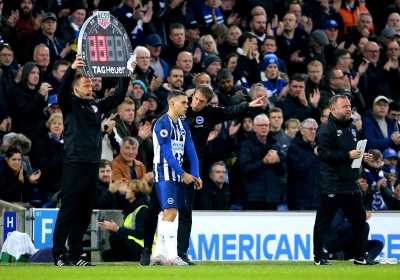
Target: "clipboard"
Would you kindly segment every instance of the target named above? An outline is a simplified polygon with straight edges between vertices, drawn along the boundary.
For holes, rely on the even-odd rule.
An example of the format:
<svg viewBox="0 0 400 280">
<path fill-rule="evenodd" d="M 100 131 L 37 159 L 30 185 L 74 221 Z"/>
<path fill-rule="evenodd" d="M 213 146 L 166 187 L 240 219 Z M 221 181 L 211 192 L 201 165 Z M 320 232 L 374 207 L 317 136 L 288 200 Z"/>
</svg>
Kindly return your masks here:
<svg viewBox="0 0 400 280">
<path fill-rule="evenodd" d="M 360 158 L 356 159 L 353 160 L 351 167 L 354 168 L 360 168 L 363 158 L 367 142 L 367 140 L 361 140 L 357 142 L 357 150 L 361 150 L 361 154 Z"/>
</svg>

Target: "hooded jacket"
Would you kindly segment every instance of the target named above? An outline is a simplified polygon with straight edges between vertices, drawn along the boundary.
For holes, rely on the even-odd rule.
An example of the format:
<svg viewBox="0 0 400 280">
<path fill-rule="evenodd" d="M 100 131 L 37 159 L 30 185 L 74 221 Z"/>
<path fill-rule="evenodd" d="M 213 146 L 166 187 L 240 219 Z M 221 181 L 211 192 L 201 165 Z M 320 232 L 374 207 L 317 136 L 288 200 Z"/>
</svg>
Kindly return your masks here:
<svg viewBox="0 0 400 280">
<path fill-rule="evenodd" d="M 5 135 L 3 139 L 3 143 L 0 148 L 0 152 L 1 156 L 6 157 L 6 151 L 7 151 L 9 147 L 16 147 L 18 144 L 23 154 L 21 166 L 22 166 L 28 177 L 33 173 L 31 164 L 29 158 L 29 157 L 25 155 L 31 150 L 31 140 L 22 134 L 8 133 L 10 134 Z"/>
<path fill-rule="evenodd" d="M 36 137 L 36 131 L 38 124 L 43 117 L 42 112 L 43 108 L 47 106 L 47 104 L 43 95 L 38 92 L 42 83 L 42 72 L 40 66 L 37 64 L 32 62 L 28 62 L 23 67 L 21 80 L 13 91 L 13 131 L 22 133 L 31 140 L 34 141 Z M 27 79 L 29 74 L 35 66 L 39 68 L 39 80 L 34 89 L 29 88 Z"/>
<path fill-rule="evenodd" d="M 172 89 L 169 84 L 170 83 L 163 83 L 161 87 L 158 90 L 157 94 L 158 98 L 157 99 L 163 108 L 167 107 L 168 103 L 167 98 L 169 93 Z M 178 88 L 178 89 L 183 91 L 183 88 Z M 142 103 L 143 101 L 143 95 L 142 97 Z"/>
</svg>

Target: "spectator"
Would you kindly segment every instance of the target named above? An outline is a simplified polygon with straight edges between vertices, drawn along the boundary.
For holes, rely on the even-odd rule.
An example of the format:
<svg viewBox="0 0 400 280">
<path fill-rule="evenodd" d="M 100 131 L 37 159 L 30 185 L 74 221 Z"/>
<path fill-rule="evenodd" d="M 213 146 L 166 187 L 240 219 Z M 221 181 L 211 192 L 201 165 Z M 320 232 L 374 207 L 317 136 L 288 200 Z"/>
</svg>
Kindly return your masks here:
<svg viewBox="0 0 400 280">
<path fill-rule="evenodd" d="M 122 197 L 125 195 L 126 187 L 123 183 L 127 183 L 127 180 L 123 180 L 121 179 L 114 182 L 112 181 L 113 173 L 113 169 L 112 164 L 109 160 L 101 159 L 99 166 L 99 170 L 97 188 L 97 197 L 95 201 L 94 209 L 121 209 L 125 203 Z"/>
<path fill-rule="evenodd" d="M 202 17 L 200 17 L 196 20 L 206 28 L 208 27 L 208 28 L 215 23 L 222 24 L 224 23 L 224 18 L 222 14 L 222 11 L 220 7 L 221 3 L 220 1 L 210 0 L 206 0 L 203 7 L 202 12 Z M 206 30 L 205 28 L 205 33 L 209 33 L 207 28 Z"/>
<path fill-rule="evenodd" d="M 170 33 L 169 38 L 171 41 L 171 43 L 164 45 L 162 49 L 160 57 L 166 61 L 171 68 L 176 62 L 178 54 L 182 52 L 182 51 L 186 51 L 186 47 L 188 42 L 185 42 L 185 26 L 179 23 L 174 23 L 169 26 Z"/>
<path fill-rule="evenodd" d="M 146 94 L 147 92 L 147 88 L 143 82 L 139 80 L 135 80 L 133 81 L 132 82 L 132 91 L 129 95 L 129 96 L 135 103 L 135 109 L 137 109 L 140 107 L 141 103 L 141 98 L 145 92 Z"/>
<path fill-rule="evenodd" d="M 358 41 L 354 43 L 356 46 L 356 48 L 352 54 L 352 57 L 354 61 L 359 61 L 363 56 L 364 47 L 369 41 L 367 37 L 361 37 Z"/>
<path fill-rule="evenodd" d="M 142 105 L 139 108 L 136 112 L 136 118 L 135 116 L 136 121 L 137 121 L 143 124 L 144 123 L 148 123 L 153 124 L 153 123 L 159 116 L 163 110 L 164 109 L 161 103 L 156 95 L 150 92 L 146 92 L 148 93 L 143 94 L 141 100 Z M 153 163 L 152 162 L 152 158 L 148 156 L 148 166 Z M 150 134 L 150 139 L 152 136 L 152 134 Z"/>
<path fill-rule="evenodd" d="M 152 188 L 145 182 L 141 180 L 133 180 L 128 183 L 126 190 L 126 199 L 128 202 L 124 208 L 122 213 L 124 218 L 124 224 L 120 227 L 113 221 L 105 221 L 97 223 L 102 230 L 107 230 L 111 232 L 109 239 L 111 248 L 102 252 L 102 259 L 106 262 L 133 261 L 139 261 L 143 249 L 144 227 L 144 219 L 149 203 L 149 194 Z"/>
<path fill-rule="evenodd" d="M 218 161 L 211 165 L 209 169 L 209 175 L 210 179 L 205 181 L 203 188 L 199 192 L 199 200 L 198 210 L 230 210 L 230 196 L 229 187 L 226 181 L 226 176 L 227 170 L 224 161 Z"/>
<path fill-rule="evenodd" d="M 269 35 L 266 35 L 263 43 L 260 48 L 261 49 L 261 53 L 260 54 L 263 59 L 267 53 L 271 50 L 274 54 L 277 53 L 277 47 L 276 43 L 277 39 L 273 36 Z M 282 59 L 278 58 L 278 69 L 279 71 L 288 75 L 288 74 L 285 63 Z M 264 62 L 263 60 L 260 60 L 260 66 L 262 66 L 261 64 L 265 63 Z"/>
<path fill-rule="evenodd" d="M 332 20 L 329 20 L 324 23 L 323 27 L 323 31 L 327 37 L 329 42 L 329 43 L 324 49 L 325 57 L 327 68 L 328 69 L 334 66 L 333 55 L 335 51 L 338 47 L 337 38 L 338 40 L 338 25 L 336 21 Z"/>
<path fill-rule="evenodd" d="M 185 39 L 188 43 L 187 44 L 186 51 L 192 52 L 193 56 L 193 64 L 194 72 L 198 72 L 202 70 L 202 64 L 201 64 L 204 60 L 205 59 L 205 55 L 204 51 L 199 42 L 200 37 L 200 33 L 199 29 L 200 25 L 194 20 L 191 21 L 186 23 L 184 27 L 185 27 Z"/>
<path fill-rule="evenodd" d="M 143 163 L 135 159 L 138 152 L 139 147 L 139 143 L 134 137 L 127 136 L 122 139 L 120 150 L 120 154 L 112 161 L 112 167 L 113 171 L 112 180 L 117 181 L 117 180 L 128 179 L 126 180 L 142 179 L 150 183 L 152 176 L 151 172 L 146 173 L 146 169 Z"/>
<path fill-rule="evenodd" d="M 33 172 L 29 157 L 26 154 L 30 152 L 31 148 L 31 140 L 28 139 L 25 135 L 21 134 L 17 134 L 13 132 L 4 135 L 1 147 L 0 148 L 1 155 L 0 156 L 0 160 L 5 159 L 7 150 L 12 147 L 18 148 L 22 153 L 22 160 L 21 165 L 25 172 L 27 176 L 30 176 Z"/>
<path fill-rule="evenodd" d="M 266 36 L 267 26 L 267 19 L 265 15 L 259 14 L 255 14 L 257 15 L 251 15 L 250 18 L 249 26 L 252 34 L 256 36 L 258 43 L 258 47 L 260 48 L 263 43 Z"/>
<path fill-rule="evenodd" d="M 71 45 L 75 43 L 78 38 L 80 29 L 85 20 L 86 16 L 86 9 L 84 5 L 80 2 L 76 2 L 69 8 L 70 12 L 68 17 L 64 19 L 62 24 L 57 30 L 57 37 L 61 38 L 65 42 Z"/>
<path fill-rule="evenodd" d="M 321 96 L 318 103 L 319 108 L 323 108 L 329 105 L 329 101 L 331 97 L 338 94 L 337 90 L 344 87 L 344 82 L 345 76 L 342 71 L 335 68 L 331 68 L 326 74 L 325 78 L 328 84 L 329 85 L 327 85 L 321 89 L 320 94 Z"/>
<path fill-rule="evenodd" d="M 184 77 L 182 87 L 186 91 L 192 83 L 193 81 L 194 76 L 191 72 L 193 68 L 193 55 L 189 52 L 184 51 L 180 53 L 179 54 L 177 58 L 176 65 L 176 66 L 181 67 L 184 73 Z"/>
<path fill-rule="evenodd" d="M 399 64 L 393 60 L 389 60 L 385 65 L 379 59 L 379 46 L 374 42 L 368 42 L 364 47 L 363 53 L 363 57 L 369 62 L 368 67 L 366 71 L 367 87 L 366 91 L 362 93 L 365 101 L 366 110 L 371 109 L 374 100 L 378 95 L 383 94 L 388 98 L 396 100 L 399 99 L 395 86 L 400 79 L 399 73 L 397 69 Z M 358 61 L 355 65 L 354 69 L 358 69 L 358 65 L 360 65 L 363 61 Z M 392 94 L 392 89 L 395 89 L 393 92 Z"/>
<path fill-rule="evenodd" d="M 166 78 L 169 71 L 169 67 L 166 61 L 165 61 L 159 57 L 161 53 L 162 42 L 161 38 L 157 35 L 156 34 L 152 34 L 147 37 L 145 43 L 145 47 L 149 50 L 150 54 L 150 66 L 154 71 L 155 76 L 158 77 L 162 78 L 163 80 Z"/>
<path fill-rule="evenodd" d="M 307 100 L 309 100 L 310 96 L 314 91 L 316 89 L 321 88 L 322 90 L 323 84 L 322 78 L 323 74 L 323 67 L 321 63 L 317 60 L 314 60 L 307 64 L 307 73 L 308 77 L 305 83 L 305 91 Z"/>
<path fill-rule="evenodd" d="M 300 130 L 300 125 L 301 125 L 299 120 L 294 118 L 291 118 L 285 122 L 285 132 L 291 136 L 292 138 L 296 137 L 297 132 Z"/>
<path fill-rule="evenodd" d="M 320 119 L 320 123 L 323 123 L 327 121 L 329 116 L 330 110 L 329 106 L 327 106 L 322 109 Z"/>
<path fill-rule="evenodd" d="M 369 41 L 377 41 L 377 36 L 373 31 L 373 19 L 370 13 L 368 12 L 362 12 L 358 14 L 358 17 L 357 24 L 351 28 L 347 29 L 347 33 L 345 37 L 345 41 L 347 42 L 347 45 L 354 44 L 359 41 L 361 37 L 367 37 Z M 345 48 L 348 47 L 345 43 Z"/>
<path fill-rule="evenodd" d="M 385 162 L 382 166 L 382 171 L 386 173 L 388 176 L 390 180 L 390 184 L 392 192 L 394 192 L 395 189 L 398 184 L 397 179 L 398 173 L 395 166 L 390 164 L 385 164 Z"/>
<path fill-rule="evenodd" d="M 168 104 L 167 100 L 168 94 L 170 91 L 175 89 L 179 90 L 183 90 L 182 86 L 184 77 L 184 73 L 182 69 L 178 66 L 172 66 L 169 71 L 166 79 L 167 83 L 162 84 L 157 93 L 158 99 L 161 103 L 162 108 L 166 108 Z"/>
<path fill-rule="evenodd" d="M 49 93 L 49 97 L 50 96 L 58 94 L 59 88 L 60 88 L 61 80 L 67 69 L 71 64 L 71 63 L 65 60 L 58 60 L 53 64 L 52 71 L 52 79 L 48 80 L 52 88 Z M 95 91 L 98 98 L 102 97 L 97 87 L 96 89 L 92 89 Z M 94 84 L 93 87 L 96 83 L 96 79 L 100 79 L 101 82 L 101 78 L 92 78 L 92 83 Z"/>
<path fill-rule="evenodd" d="M 21 81 L 14 90 L 13 94 L 14 114 L 13 121 L 14 127 L 13 131 L 22 133 L 34 142 L 36 139 L 36 130 L 40 121 L 43 118 L 42 111 L 47 105 L 48 93 L 51 87 L 48 83 L 42 83 L 41 74 L 41 69 L 38 64 L 29 61 L 23 68 Z"/>
<path fill-rule="evenodd" d="M 396 33 L 397 33 L 396 35 L 398 36 L 400 31 L 400 15 L 397 13 L 393 13 L 388 16 L 387 21 L 386 27 L 390 27 L 394 29 L 395 29 Z M 397 39 L 398 42 L 398 37 Z"/>
<path fill-rule="evenodd" d="M 350 254 L 353 250 L 353 244 L 352 240 L 353 236 L 353 232 L 351 223 L 349 222 L 341 208 L 340 207 L 331 224 L 331 228 L 325 238 L 324 246 L 328 251 L 329 253 L 344 251 L 344 259 L 347 260 L 355 257 Z M 385 245 L 379 240 L 368 240 L 369 233 L 370 227 L 367 221 L 366 221 L 364 225 L 364 241 L 367 248 L 368 256 L 373 260 L 379 255 Z M 371 214 L 369 210 L 366 215 L 366 220 L 370 220 Z"/>
<path fill-rule="evenodd" d="M 400 210 L 400 186 L 398 185 L 394 188 L 394 192 L 393 192 L 386 186 L 380 185 L 380 189 L 379 191 L 386 205 L 388 210 Z"/>
<path fill-rule="evenodd" d="M 35 149 L 35 155 L 38 168 L 43 172 L 39 184 L 41 193 L 43 198 L 43 203 L 51 202 L 53 197 L 56 192 L 60 191 L 63 167 L 63 153 L 64 143 L 62 136 L 64 129 L 62 113 L 54 113 L 49 118 L 46 124 L 48 131 L 48 133 L 39 137 Z"/>
<path fill-rule="evenodd" d="M 264 57 L 264 62 L 262 68 L 261 76 L 261 80 L 267 91 L 269 103 L 274 107 L 278 101 L 284 96 L 285 96 L 288 89 L 288 81 L 280 77 L 279 68 L 279 62 L 277 56 L 273 52 L 269 51 Z"/>
<path fill-rule="evenodd" d="M 42 72 L 41 76 L 43 76 L 43 80 L 47 79 L 49 73 L 51 68 L 48 67 L 50 62 L 50 53 L 49 49 L 46 45 L 42 44 L 40 44 L 34 47 L 33 60 L 41 69 L 41 73 Z"/>
<path fill-rule="evenodd" d="M 193 84 L 194 82 L 193 88 L 186 90 L 186 95 L 189 97 L 193 95 L 197 87 L 203 84 L 210 86 L 211 86 L 211 78 L 208 73 L 204 72 L 203 72 L 196 74 L 193 79 Z"/>
<path fill-rule="evenodd" d="M 269 121 L 266 115 L 262 114 L 255 117 L 254 122 L 254 133 L 250 135 L 249 139 L 244 141 L 240 150 L 240 169 L 242 176 L 242 182 L 244 190 L 244 195 L 243 210 L 276 210 L 280 200 L 280 191 L 279 176 L 283 176 L 286 172 L 286 166 L 284 162 L 284 156 L 279 145 L 269 132 Z"/>
<path fill-rule="evenodd" d="M 289 210 L 317 210 L 319 195 L 318 191 L 319 187 L 319 161 L 317 149 L 315 142 L 316 131 L 318 127 L 317 122 L 313 119 L 306 119 L 301 124 L 300 133 L 292 141 L 287 154 L 288 179 L 287 190 L 287 196 Z"/>
<path fill-rule="evenodd" d="M 137 62 L 137 66 L 135 69 L 133 74 L 136 74 L 136 79 L 137 79 L 143 82 L 148 89 L 153 92 L 157 90 L 160 86 L 162 82 L 162 78 L 156 77 L 154 73 L 154 68 L 153 70 L 150 66 L 150 53 L 148 49 L 144 47 L 140 46 L 136 47 L 133 53 L 136 57 Z"/>
<path fill-rule="evenodd" d="M 388 45 L 388 44 L 392 42 L 396 42 L 397 37 L 397 33 L 395 30 L 395 29 L 388 27 L 390 28 L 387 28 L 383 29 L 379 37 L 378 38 L 378 43 L 380 47 L 381 50 L 380 55 L 380 59 L 383 61 L 387 61 L 388 57 L 386 56 Z"/>
<path fill-rule="evenodd" d="M 364 6 L 360 5 L 359 1 L 353 0 L 343 0 L 341 4 L 339 11 L 343 19 L 344 25 L 343 33 L 340 35 L 346 34 L 350 28 L 350 31 L 354 25 L 355 26 L 357 23 L 360 13 L 364 12 L 369 13 L 368 9 Z M 373 30 L 374 30 L 374 26 L 369 27 Z"/>
<path fill-rule="evenodd" d="M 33 43 L 36 31 L 40 28 L 40 22 L 42 15 L 35 16 L 36 18 L 32 15 L 33 5 L 33 0 L 24 0 L 18 1 L 19 7 L 18 9 L 19 13 L 19 17 L 16 23 L 16 27 L 18 31 L 19 35 L 19 40 L 18 47 L 16 50 L 19 63 L 23 65 L 31 60 L 31 47 Z"/>
<path fill-rule="evenodd" d="M 397 126 L 397 130 L 400 131 L 400 103 L 398 102 L 393 101 L 389 103 L 389 107 L 387 116 L 388 116 L 391 118 L 396 121 Z"/>
<path fill-rule="evenodd" d="M 1 121 L 12 113 L 11 111 L 13 106 L 12 97 L 12 92 L 16 85 L 20 82 L 22 73 L 22 69 L 20 66 L 18 72 L 13 69 L 11 65 L 14 57 L 14 53 L 12 48 L 8 45 L 2 45 L 0 48 L 0 66 L 2 74 L 1 75 L 1 90 L 4 97 L 5 106 L 3 110 L 2 109 L 0 113 Z"/>
<path fill-rule="evenodd" d="M 215 42 L 217 49 L 225 43 L 228 35 L 228 27 L 224 24 L 220 24 L 216 23 L 218 24 L 213 24 L 211 27 L 210 34 Z M 223 58 L 222 56 L 221 59 Z"/>
<path fill-rule="evenodd" d="M 55 35 L 57 28 L 57 18 L 55 14 L 51 13 L 46 13 L 42 15 L 40 26 L 41 32 L 36 35 L 32 48 L 38 45 L 43 44 L 47 46 L 50 52 L 50 57 L 49 68 L 53 68 L 52 67 L 55 61 L 63 59 L 68 55 L 71 49 L 71 46 L 61 39 L 56 37 Z"/>
<path fill-rule="evenodd" d="M 249 93 L 250 95 L 252 100 L 255 100 L 261 97 L 266 97 L 262 99 L 262 106 L 255 108 L 249 112 L 253 117 L 254 120 L 254 117 L 260 114 L 265 114 L 267 115 L 270 109 L 267 90 L 262 83 L 256 83 L 252 85 L 252 86 Z"/>
<path fill-rule="evenodd" d="M 26 202 L 29 198 L 32 192 L 33 184 L 39 179 L 41 174 L 40 169 L 28 177 L 21 165 L 22 157 L 22 151 L 15 147 L 11 147 L 6 151 L 5 160 L 0 161 L 0 199 L 10 202 Z"/>
<path fill-rule="evenodd" d="M 325 47 L 329 45 L 329 41 L 327 36 L 322 30 L 318 29 L 313 31 L 310 37 L 309 42 L 309 53 L 306 58 L 305 61 L 317 60 L 320 61 L 323 66 L 324 71 L 327 71 L 328 69 L 325 57 L 325 53 L 324 51 Z"/>
<path fill-rule="evenodd" d="M 19 40 L 19 36 L 17 27 L 16 26 L 17 22 L 19 18 L 19 12 L 17 11 L 10 11 L 10 16 L 6 17 L 7 14 L 3 13 L 0 14 L 0 35 L 2 39 L 3 40 L 13 47 L 13 49 L 17 49 Z M 1 1 L 0 5 L 0 9 L 2 12 L 3 8 L 3 1 Z"/>
<path fill-rule="evenodd" d="M 110 141 L 112 145 L 115 150 L 119 151 L 123 143 L 122 142 L 123 138 L 130 136 L 134 137 L 141 146 L 137 145 L 138 152 L 135 153 L 135 157 L 143 163 L 149 171 L 152 170 L 152 164 L 147 164 L 152 162 L 152 143 L 149 137 L 151 134 L 151 127 L 149 123 L 144 124 L 140 124 L 135 121 L 135 106 L 133 101 L 129 98 L 125 98 L 125 99 L 118 107 L 118 115 L 115 119 L 116 125 L 113 131 L 110 135 Z"/>
<path fill-rule="evenodd" d="M 363 115 L 364 131 L 365 136 L 368 141 L 367 144 L 367 149 L 377 149 L 383 151 L 389 148 L 396 150 L 400 150 L 400 135 L 394 120 L 387 116 L 389 103 L 387 98 L 384 96 L 379 96 L 374 99 L 373 105 L 373 109 L 369 110 Z"/>
<path fill-rule="evenodd" d="M 218 88 L 217 79 L 218 72 L 221 68 L 221 60 L 218 56 L 214 55 L 209 55 L 204 61 L 204 68 L 206 73 L 210 76 L 211 80 L 211 85 L 214 90 Z"/>
<path fill-rule="evenodd" d="M 386 164 L 391 165 L 396 167 L 397 166 L 398 156 L 397 152 L 394 150 L 390 148 L 386 149 L 385 149 L 382 154 L 383 159 L 383 163 Z"/>
<path fill-rule="evenodd" d="M 387 208 L 382 197 L 380 193 L 380 187 L 387 187 L 391 190 L 391 183 L 389 177 L 382 170 L 382 155 L 379 150 L 373 149 L 371 153 L 373 157 L 373 160 L 364 164 L 363 169 L 360 176 L 362 181 L 366 183 L 365 187 L 360 183 L 361 188 L 363 193 L 364 206 L 366 210 L 375 210 L 373 211 L 382 210 L 387 210 Z"/>
<path fill-rule="evenodd" d="M 95 94 L 95 99 L 100 99 L 104 97 L 104 92 L 101 92 L 102 88 L 102 77 L 93 77 L 91 78 L 92 84 L 92 88 L 94 96 Z"/>
<path fill-rule="evenodd" d="M 294 74 L 291 78 L 289 84 L 289 93 L 284 98 L 277 102 L 276 107 L 282 109 L 283 113 L 284 119 L 287 120 L 291 118 L 296 118 L 300 121 L 310 118 L 318 119 L 320 114 L 318 104 L 320 97 L 320 93 L 318 89 L 315 89 L 312 95 L 310 95 L 310 99 L 311 100 L 307 101 L 305 93 L 305 79 L 303 75 L 299 74 Z"/>
<path fill-rule="evenodd" d="M 199 41 L 200 45 L 204 51 L 205 56 L 214 55 L 219 55 L 219 54 L 216 43 L 211 35 L 205 35 L 201 37 Z"/>
<path fill-rule="evenodd" d="M 246 88 L 240 85 L 234 85 L 234 81 L 232 73 L 228 70 L 223 68 L 219 71 L 217 80 L 218 82 L 218 88 L 215 92 L 218 97 L 218 101 L 220 105 L 221 106 L 226 107 L 231 105 L 235 105 L 231 102 L 232 97 L 244 94 L 248 96 Z"/>
<path fill-rule="evenodd" d="M 236 51 L 236 50 L 238 46 L 238 40 L 239 38 L 242 34 L 242 32 L 238 26 L 233 25 L 228 29 L 226 39 L 222 44 L 218 45 L 218 50 L 220 54 L 220 58 L 223 59 L 229 54 Z"/>
</svg>

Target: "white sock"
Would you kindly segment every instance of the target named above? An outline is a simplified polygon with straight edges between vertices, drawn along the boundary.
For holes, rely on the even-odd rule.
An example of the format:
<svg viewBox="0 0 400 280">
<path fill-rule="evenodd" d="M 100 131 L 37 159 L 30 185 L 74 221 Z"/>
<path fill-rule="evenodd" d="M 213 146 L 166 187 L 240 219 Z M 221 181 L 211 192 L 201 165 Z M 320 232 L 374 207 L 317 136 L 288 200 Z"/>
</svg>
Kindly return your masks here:
<svg viewBox="0 0 400 280">
<path fill-rule="evenodd" d="M 165 241 L 164 236 L 162 230 L 162 220 L 160 224 L 159 223 L 157 238 L 155 248 L 153 254 L 154 256 L 158 256 L 163 254 L 165 246 Z"/>
<path fill-rule="evenodd" d="M 163 230 L 162 232 L 164 236 L 165 244 L 168 254 L 168 259 L 173 259 L 177 257 L 177 230 L 175 229 L 174 222 L 163 221 L 162 222 L 161 221 L 162 227 L 159 228 Z"/>
</svg>

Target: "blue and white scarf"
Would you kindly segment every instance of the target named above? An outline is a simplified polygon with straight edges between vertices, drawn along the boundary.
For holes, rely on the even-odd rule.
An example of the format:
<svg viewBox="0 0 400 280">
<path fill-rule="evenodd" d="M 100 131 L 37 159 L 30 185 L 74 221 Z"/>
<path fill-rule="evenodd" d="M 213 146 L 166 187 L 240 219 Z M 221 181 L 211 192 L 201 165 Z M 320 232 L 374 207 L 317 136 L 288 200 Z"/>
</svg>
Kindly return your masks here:
<svg viewBox="0 0 400 280">
<path fill-rule="evenodd" d="M 372 206 L 372 210 L 376 211 L 379 210 L 387 210 L 386 204 L 385 203 L 379 191 L 377 193 L 373 194 Z M 368 180 L 371 186 L 374 187 L 377 185 L 377 181 L 378 181 L 384 178 L 384 174 L 382 170 L 379 171 L 377 180 L 374 179 L 371 173 L 368 169 L 364 169 L 365 172 L 368 178 Z"/>
<path fill-rule="evenodd" d="M 236 85 L 240 85 L 246 88 L 248 93 L 250 90 L 250 86 L 248 82 L 247 81 L 247 80 L 244 75 L 243 75 L 241 79 L 236 82 Z"/>
<path fill-rule="evenodd" d="M 213 24 L 213 20 L 212 13 L 213 8 L 205 5 L 203 8 L 203 14 L 206 24 L 206 26 Z M 221 13 L 220 7 L 219 7 L 215 9 L 216 23 L 220 23 L 220 24 L 224 23 L 224 19 L 222 14 Z"/>
<path fill-rule="evenodd" d="M 76 40 L 79 36 L 79 34 L 81 26 L 76 25 L 78 24 L 73 23 L 72 19 L 73 18 L 69 17 L 66 19 L 69 21 L 70 25 L 74 30 L 74 35 Z"/>
<path fill-rule="evenodd" d="M 268 97 L 270 97 L 274 96 L 279 97 L 281 91 L 288 83 L 287 81 L 282 79 L 283 78 L 278 77 L 276 80 L 275 86 L 271 84 L 271 83 L 266 76 L 264 72 L 262 72 L 260 73 L 262 84 L 266 87 L 268 95 Z"/>
<path fill-rule="evenodd" d="M 64 142 L 62 138 L 59 140 L 56 138 L 49 132 L 48 134 L 51 140 L 56 143 L 59 144 L 64 144 Z"/>
<path fill-rule="evenodd" d="M 130 34 L 130 39 L 137 39 L 138 37 L 139 36 L 144 35 L 143 24 L 142 18 L 137 21 L 137 24 Z M 123 14 L 127 17 L 131 19 L 133 19 L 133 14 L 127 10 L 125 6 L 122 6 L 120 9 Z"/>
</svg>

